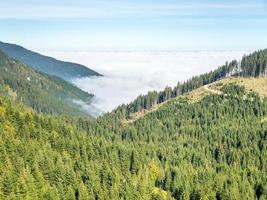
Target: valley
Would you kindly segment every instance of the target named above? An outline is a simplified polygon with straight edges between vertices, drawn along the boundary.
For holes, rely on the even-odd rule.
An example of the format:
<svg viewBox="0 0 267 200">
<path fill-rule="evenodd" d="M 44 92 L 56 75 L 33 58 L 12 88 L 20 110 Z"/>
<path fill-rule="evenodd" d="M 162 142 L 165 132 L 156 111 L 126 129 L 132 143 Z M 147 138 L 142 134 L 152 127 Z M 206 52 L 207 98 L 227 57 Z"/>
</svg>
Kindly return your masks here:
<svg viewBox="0 0 267 200">
<path fill-rule="evenodd" d="M 266 133 L 267 127 L 266 118 L 267 114 L 266 85 L 267 79 L 263 74 L 267 66 L 252 63 L 265 63 L 267 50 L 262 50 L 243 57 L 241 63 L 234 60 L 212 71 L 192 78 L 172 88 L 167 87 L 162 91 L 153 91 L 139 97 L 128 104 L 119 106 L 111 112 L 96 118 L 90 117 L 68 100 L 77 98 L 89 104 L 93 96 L 60 78 L 37 71 L 28 66 L 1 53 L 0 60 L 1 79 L 0 116 L 0 199 L 129 199 L 164 200 L 193 199 L 267 199 L 266 176 L 267 167 L 266 158 L 267 152 Z M 241 64 L 245 60 L 251 64 Z"/>
<path fill-rule="evenodd" d="M 0 2 L 0 200 L 267 200 L 267 5 L 267 1 L 259 0 L 248 1 L 174 0 L 145 0 L 139 1 L 123 0 L 64 0 L 56 1 L 10 0 Z"/>
<path fill-rule="evenodd" d="M 248 94 L 238 85 L 225 85 L 222 89 L 228 91 L 238 91 L 239 95 L 234 97 L 214 94 L 208 94 L 199 101 L 194 103 L 188 103 L 185 97 L 170 100 L 156 110 L 151 112 L 132 123 L 121 124 L 120 120 L 122 116 L 119 112 L 112 116 L 106 115 L 95 121 L 62 119 L 48 116 L 40 116 L 30 111 L 12 105 L 4 99 L 0 99 L 0 114 L 1 126 L 0 131 L 2 155 L 0 159 L 3 164 L 0 170 L 3 174 L 1 195 L 10 198 L 16 195 L 24 198 L 32 197 L 36 199 L 49 198 L 79 198 L 118 199 L 122 198 L 133 199 L 169 199 L 192 198 L 225 199 L 234 197 L 242 199 L 248 196 L 250 199 L 265 198 L 265 174 L 266 162 L 264 158 L 266 149 L 265 139 L 267 124 L 259 119 L 267 115 L 267 102 L 260 100 L 257 94 L 253 94 L 253 102 L 246 101 L 242 96 Z M 10 153 L 4 153 L 6 149 Z"/>
</svg>

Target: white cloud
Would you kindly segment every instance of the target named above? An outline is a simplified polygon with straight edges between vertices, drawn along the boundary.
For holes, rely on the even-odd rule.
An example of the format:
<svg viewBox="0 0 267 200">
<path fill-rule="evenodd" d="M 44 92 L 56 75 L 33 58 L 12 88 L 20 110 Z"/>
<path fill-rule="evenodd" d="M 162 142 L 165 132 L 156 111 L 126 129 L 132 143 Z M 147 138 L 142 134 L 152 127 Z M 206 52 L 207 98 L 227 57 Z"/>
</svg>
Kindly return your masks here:
<svg viewBox="0 0 267 200">
<path fill-rule="evenodd" d="M 196 2 L 192 3 L 188 2 L 164 1 L 140 1 L 113 1 L 107 0 L 89 1 L 79 0 L 71 1 L 67 0 L 61 1 L 53 1 L 49 0 L 45 1 L 9 0 L 11 1 L 4 1 L 0 2 L 0 19 L 50 19 L 57 18 L 64 19 L 77 18 L 100 19 L 123 18 L 128 17 L 132 17 L 136 18 L 141 17 L 169 16 L 184 17 L 210 14 L 213 16 L 221 13 L 224 15 L 231 12 L 231 16 L 236 13 L 244 12 L 247 14 L 248 11 L 254 10 L 263 12 L 264 3 L 258 1 L 253 3 L 249 2 L 242 2 L 231 3 L 227 2 L 221 3 L 216 2 L 212 3 L 204 1 Z"/>
<path fill-rule="evenodd" d="M 97 95 L 93 106 L 105 111 L 110 111 L 122 103 L 128 103 L 138 96 L 140 94 L 145 94 L 149 91 L 154 90 L 161 90 L 165 88 L 165 86 L 175 86 L 178 81 L 183 81 L 191 77 L 214 69 L 228 61 L 235 59 L 240 59 L 245 52 L 229 51 L 218 52 L 216 52 L 67 52 L 59 52 L 49 53 L 51 55 L 64 60 L 70 60 L 84 64 L 105 75 L 104 77 L 94 78 L 85 78 L 74 80 L 75 84 L 84 90 Z"/>
</svg>

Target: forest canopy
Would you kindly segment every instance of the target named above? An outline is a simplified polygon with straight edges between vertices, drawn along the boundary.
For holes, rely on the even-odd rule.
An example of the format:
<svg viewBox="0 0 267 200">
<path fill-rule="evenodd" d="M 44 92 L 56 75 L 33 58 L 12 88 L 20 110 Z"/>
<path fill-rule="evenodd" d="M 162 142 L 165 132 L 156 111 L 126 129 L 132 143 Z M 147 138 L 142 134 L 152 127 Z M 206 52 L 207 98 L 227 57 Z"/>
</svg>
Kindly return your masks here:
<svg viewBox="0 0 267 200">
<path fill-rule="evenodd" d="M 52 85 L 43 85 L 44 89 L 51 86 L 56 95 L 58 87 L 53 87 L 57 83 L 64 87 L 72 89 L 69 93 L 60 93 L 60 95 L 77 95 L 86 98 L 86 94 L 78 92 L 71 86 L 67 85 L 60 79 L 50 79 L 54 82 L 49 82 L 50 78 L 24 66 L 16 61 L 9 59 L 0 53 L 1 86 L 0 109 L 0 199 L 81 199 L 104 200 L 113 199 L 134 200 L 138 199 L 151 200 L 178 200 L 183 199 L 196 200 L 205 199 L 228 200 L 248 199 L 263 200 L 267 199 L 267 101 L 254 91 L 247 91 L 245 87 L 234 83 L 221 85 L 219 92 L 212 92 L 196 101 L 190 101 L 184 94 L 189 92 L 196 88 L 231 75 L 245 77 L 257 77 L 266 75 L 266 57 L 267 51 L 263 50 L 244 57 L 241 62 L 232 61 L 212 72 L 193 78 L 182 84 L 178 84 L 176 88 L 167 88 L 162 92 L 151 92 L 145 96 L 141 96 L 129 105 L 124 105 L 115 110 L 96 119 L 88 119 L 83 117 L 59 116 L 50 115 L 42 110 L 46 104 L 37 104 L 44 96 L 34 96 L 31 91 L 41 92 L 40 88 L 31 87 L 30 82 L 36 79 L 38 84 L 48 83 Z M 134 121 L 125 123 L 130 113 L 145 109 L 149 109 L 154 105 L 163 102 L 161 106 Z M 24 104 L 12 99 L 6 92 L 7 87 L 14 88 L 23 86 L 18 94 L 20 98 L 27 98 Z M 28 108 L 31 102 L 40 106 L 41 110 Z M 49 110 L 52 114 L 57 108 L 57 104 Z M 32 79 L 27 81 L 28 73 L 32 73 Z M 23 75 L 21 80 L 19 74 Z"/>
<path fill-rule="evenodd" d="M 77 121 L 70 118 L 56 118 L 49 116 L 41 116 L 22 107 L 15 106 L 8 100 L 0 98 L 0 175 L 0 198 L 5 199 L 158 199 L 267 199 L 267 165 L 266 161 L 267 151 L 267 123 L 263 120 L 267 114 L 267 101 L 253 92 L 247 93 L 244 88 L 234 84 L 231 84 L 222 88 L 224 95 L 211 94 L 194 103 L 189 103 L 182 97 L 169 102 L 157 110 L 134 122 L 126 125 L 121 122 L 122 116 L 118 111 L 112 116 L 106 115 L 94 121 L 88 121 L 81 118 Z"/>
</svg>

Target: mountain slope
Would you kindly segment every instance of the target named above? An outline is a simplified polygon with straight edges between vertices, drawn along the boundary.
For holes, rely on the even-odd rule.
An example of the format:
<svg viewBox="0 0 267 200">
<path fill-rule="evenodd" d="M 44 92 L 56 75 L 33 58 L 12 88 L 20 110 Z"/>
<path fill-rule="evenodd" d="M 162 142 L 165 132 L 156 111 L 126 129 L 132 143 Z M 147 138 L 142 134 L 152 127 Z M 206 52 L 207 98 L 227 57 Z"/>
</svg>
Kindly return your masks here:
<svg viewBox="0 0 267 200">
<path fill-rule="evenodd" d="M 240 86 L 236 84 L 237 81 L 230 80 L 221 85 L 221 82 L 216 83 L 197 101 L 189 102 L 188 97 L 193 91 L 181 96 L 166 102 L 156 109 L 137 119 L 131 123 L 124 124 L 124 114 L 119 109 L 102 121 L 107 122 L 106 127 L 110 126 L 114 128 L 113 132 L 118 133 L 124 142 L 137 143 L 136 149 L 141 148 L 138 152 L 142 152 L 160 163 L 159 178 L 154 184 L 164 191 L 172 191 L 172 195 L 176 199 L 265 199 L 267 196 L 267 188 L 265 184 L 267 180 L 267 166 L 266 159 L 263 161 L 267 154 L 267 125 L 266 121 L 267 113 L 267 98 L 261 98 L 253 90 L 249 91 L 241 84 L 248 85 L 253 82 L 248 79 L 242 79 Z M 257 90 L 264 91 L 265 84 L 253 85 Z M 259 78 L 255 78 L 254 81 L 263 83 L 267 79 Z M 142 156 L 136 155 L 139 159 L 143 160 Z M 106 129 L 101 127 L 103 133 Z M 120 130 L 120 126 L 125 127 Z"/>
<path fill-rule="evenodd" d="M 84 111 L 77 105 L 72 101 L 75 100 L 82 101 L 89 105 L 93 95 L 87 93 L 81 90 L 75 86 L 67 82 L 60 78 L 42 73 L 35 70 L 13 59 L 8 57 L 0 51 L 0 94 L 11 97 L 18 102 L 21 102 L 26 105 L 29 106 L 39 113 L 59 114 L 74 115 L 84 115 L 82 116 L 89 115 Z"/>
<path fill-rule="evenodd" d="M 256 77 L 267 76 L 267 49 L 256 51 L 248 55 L 243 56 L 242 60 L 239 62 L 236 60 L 229 62 L 213 71 L 193 77 L 183 83 L 178 83 L 174 88 L 166 87 L 164 91 L 158 91 L 149 92 L 145 95 L 141 95 L 129 104 L 120 106 L 118 109 L 122 109 L 128 117 L 133 113 L 139 112 L 144 110 L 148 110 L 152 108 L 157 105 L 169 100 L 170 99 L 175 98 L 186 93 L 205 85 L 230 76 L 249 77 Z"/>
<path fill-rule="evenodd" d="M 35 52 L 26 49 L 20 46 L 13 44 L 6 43 L 0 42 L 0 50 L 1 50 L 9 56 L 18 60 L 25 64 L 30 66 L 40 71 L 48 74 L 57 76 L 69 81 L 70 80 L 74 78 L 93 76 L 100 76 L 100 74 L 90 69 L 85 66 L 78 64 L 69 62 L 65 62 L 57 60 L 51 57 L 45 56 Z"/>
<path fill-rule="evenodd" d="M 262 76 L 264 77 L 253 78 L 255 77 L 228 77 L 209 84 L 200 87 L 184 94 L 183 93 L 183 97 L 185 97 L 187 101 L 193 103 L 199 101 L 204 97 L 207 95 L 212 94 L 216 94 L 220 95 L 223 93 L 219 90 L 224 86 L 230 84 L 236 84 L 244 87 L 247 92 L 252 91 L 258 93 L 261 98 L 267 98 L 267 76 Z M 182 96 L 178 96 L 178 97 L 170 99 L 161 103 L 157 104 L 151 108 L 149 109 L 144 109 L 138 112 L 131 113 L 122 121 L 125 123 L 131 123 L 143 117 L 148 114 L 157 110 L 168 102 L 181 97 Z"/>
<path fill-rule="evenodd" d="M 151 200 L 197 200 L 204 199 L 227 200 L 251 199 L 260 200 L 267 199 L 267 120 L 267 98 L 265 98 L 265 78 L 255 78 L 252 82 L 248 81 L 251 77 L 236 80 L 230 79 L 221 80 L 197 89 L 198 91 L 192 89 L 191 84 L 195 87 L 203 83 L 190 82 L 187 92 L 171 99 L 167 99 L 156 109 L 139 118 L 131 123 L 123 123 L 128 116 L 125 109 L 118 109 L 94 120 L 64 118 L 36 114 L 23 107 L 15 106 L 11 102 L 0 96 L 0 199 L 88 199 L 97 200 L 121 199 L 134 200 L 138 199 Z M 254 74 L 254 68 L 250 67 L 245 74 Z M 259 95 L 254 91 L 253 87 L 263 93 Z M 10 96 L 16 96 L 15 92 L 11 91 Z M 213 80 L 214 76 L 209 79 Z"/>
<path fill-rule="evenodd" d="M 41 116 L 18 107 L 0 97 L 0 199 L 96 199 L 103 200 L 116 199 L 175 200 L 184 199 L 188 200 L 211 199 L 221 200 L 232 199 L 267 199 L 266 183 L 267 179 L 267 140 L 266 136 L 267 124 L 263 119 L 267 114 L 267 102 L 256 94 L 246 92 L 243 87 L 233 84 L 222 87 L 221 92 L 228 95 L 211 94 L 194 103 L 188 103 L 185 97 L 176 98 L 167 102 L 157 110 L 130 124 L 125 125 L 120 122 L 121 116 L 119 112 L 105 115 L 94 121 L 81 120 L 75 125 L 55 117 Z"/>
</svg>

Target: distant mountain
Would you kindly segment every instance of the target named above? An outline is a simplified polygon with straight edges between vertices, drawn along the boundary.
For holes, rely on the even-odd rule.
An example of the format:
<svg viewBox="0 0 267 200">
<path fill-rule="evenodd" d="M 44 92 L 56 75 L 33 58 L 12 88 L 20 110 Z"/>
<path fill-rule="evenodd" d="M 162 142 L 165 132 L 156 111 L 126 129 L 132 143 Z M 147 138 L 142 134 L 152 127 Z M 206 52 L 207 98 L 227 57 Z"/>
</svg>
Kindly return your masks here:
<svg viewBox="0 0 267 200">
<path fill-rule="evenodd" d="M 43 73 L 31 68 L 20 62 L 9 57 L 0 51 L 0 95 L 10 97 L 16 101 L 28 106 L 39 113 L 58 114 L 62 115 L 83 116 L 87 116 L 90 114 L 83 110 L 81 105 L 74 102 L 83 102 L 83 105 L 90 105 L 91 100 L 93 95 L 87 93 L 81 90 L 75 86 L 60 78 Z"/>
<path fill-rule="evenodd" d="M 86 67 L 86 66 L 74 63 L 61 61 L 54 58 L 42 55 L 24 48 L 24 47 L 16 45 L 17 44 L 12 44 L 0 42 L 0 50 L 1 50 L 6 54 L 11 57 L 16 59 L 27 65 L 29 65 L 35 69 L 48 74 L 57 76 L 69 81 L 74 78 L 93 76 L 100 76 L 102 75 L 98 73 Z"/>
</svg>

